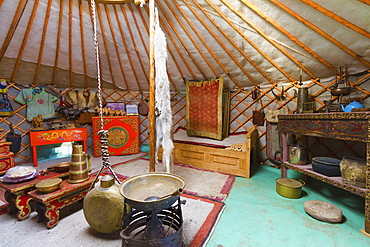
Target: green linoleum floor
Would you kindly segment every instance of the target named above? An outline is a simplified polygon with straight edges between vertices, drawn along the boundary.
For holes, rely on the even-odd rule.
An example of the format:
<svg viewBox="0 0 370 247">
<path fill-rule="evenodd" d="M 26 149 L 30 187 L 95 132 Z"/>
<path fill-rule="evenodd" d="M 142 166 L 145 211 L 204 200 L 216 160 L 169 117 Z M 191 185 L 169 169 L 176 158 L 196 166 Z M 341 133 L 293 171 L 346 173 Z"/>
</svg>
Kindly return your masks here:
<svg viewBox="0 0 370 247">
<path fill-rule="evenodd" d="M 252 169 L 252 177 L 248 179 L 237 177 L 229 196 L 225 201 L 226 207 L 220 218 L 212 236 L 206 247 L 215 247 L 219 246 L 230 247 L 255 246 L 259 247 L 268 246 L 300 246 L 351 247 L 349 246 L 360 247 L 370 246 L 370 239 L 359 232 L 364 226 L 364 198 L 311 178 L 311 183 L 302 188 L 302 197 L 298 199 L 290 199 L 283 197 L 276 193 L 275 179 L 280 177 L 280 170 L 265 165 L 253 164 Z M 322 200 L 333 204 L 341 209 L 345 219 L 343 223 L 328 223 L 317 220 L 306 214 L 303 208 L 304 202 L 310 200 Z M 290 170 L 288 174 L 290 178 L 299 178 L 301 174 Z"/>
</svg>

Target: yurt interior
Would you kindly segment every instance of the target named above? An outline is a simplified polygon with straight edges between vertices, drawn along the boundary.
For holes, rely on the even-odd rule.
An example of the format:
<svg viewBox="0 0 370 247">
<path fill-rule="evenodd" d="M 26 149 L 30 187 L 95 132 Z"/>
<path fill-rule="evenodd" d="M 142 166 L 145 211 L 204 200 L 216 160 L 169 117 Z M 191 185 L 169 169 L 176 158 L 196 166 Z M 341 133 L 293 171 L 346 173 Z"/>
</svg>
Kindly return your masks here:
<svg viewBox="0 0 370 247">
<path fill-rule="evenodd" d="M 370 246 L 370 0 L 16 0 L 0 0 L 0 247 L 150 246 L 165 247 L 324 246 L 332 247 Z"/>
</svg>

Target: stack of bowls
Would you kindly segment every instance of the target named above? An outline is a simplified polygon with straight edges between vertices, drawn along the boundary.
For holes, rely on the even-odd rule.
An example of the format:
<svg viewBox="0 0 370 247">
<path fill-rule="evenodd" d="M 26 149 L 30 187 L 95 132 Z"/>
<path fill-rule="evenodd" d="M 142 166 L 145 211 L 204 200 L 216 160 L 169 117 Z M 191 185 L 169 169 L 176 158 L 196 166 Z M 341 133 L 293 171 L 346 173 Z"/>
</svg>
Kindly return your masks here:
<svg viewBox="0 0 370 247">
<path fill-rule="evenodd" d="M 89 176 L 88 175 L 88 170 L 86 162 L 86 155 L 87 154 L 82 151 L 82 145 L 73 145 L 72 150 L 72 156 L 70 164 L 69 177 L 68 183 L 79 183 L 88 180 Z"/>
</svg>

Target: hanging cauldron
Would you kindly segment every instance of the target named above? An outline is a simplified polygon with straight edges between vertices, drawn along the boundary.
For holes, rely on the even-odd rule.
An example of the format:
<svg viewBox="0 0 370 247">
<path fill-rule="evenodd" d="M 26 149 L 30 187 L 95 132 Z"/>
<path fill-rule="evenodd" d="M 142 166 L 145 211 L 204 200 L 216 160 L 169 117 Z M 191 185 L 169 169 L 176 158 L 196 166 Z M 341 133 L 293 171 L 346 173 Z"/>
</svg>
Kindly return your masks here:
<svg viewBox="0 0 370 247">
<path fill-rule="evenodd" d="M 138 175 L 129 178 L 122 182 L 119 190 L 122 196 L 125 197 L 127 203 L 132 207 L 138 210 L 144 211 L 159 210 L 166 209 L 176 202 L 180 195 L 186 184 L 184 179 L 179 176 L 169 173 L 156 173 L 152 172 Z"/>
</svg>

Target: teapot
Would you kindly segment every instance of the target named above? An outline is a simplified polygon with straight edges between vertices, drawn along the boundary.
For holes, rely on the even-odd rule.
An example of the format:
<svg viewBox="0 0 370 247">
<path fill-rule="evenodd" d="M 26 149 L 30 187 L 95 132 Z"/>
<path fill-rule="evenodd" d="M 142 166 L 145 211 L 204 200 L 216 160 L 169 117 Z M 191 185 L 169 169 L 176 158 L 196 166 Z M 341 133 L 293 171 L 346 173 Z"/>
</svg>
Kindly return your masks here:
<svg viewBox="0 0 370 247">
<path fill-rule="evenodd" d="M 363 106 L 361 103 L 354 101 L 352 102 L 345 107 L 342 104 L 341 106 L 343 111 L 346 112 L 350 112 L 353 110 L 351 109 L 358 108 L 364 108 L 364 104 Z"/>
</svg>

